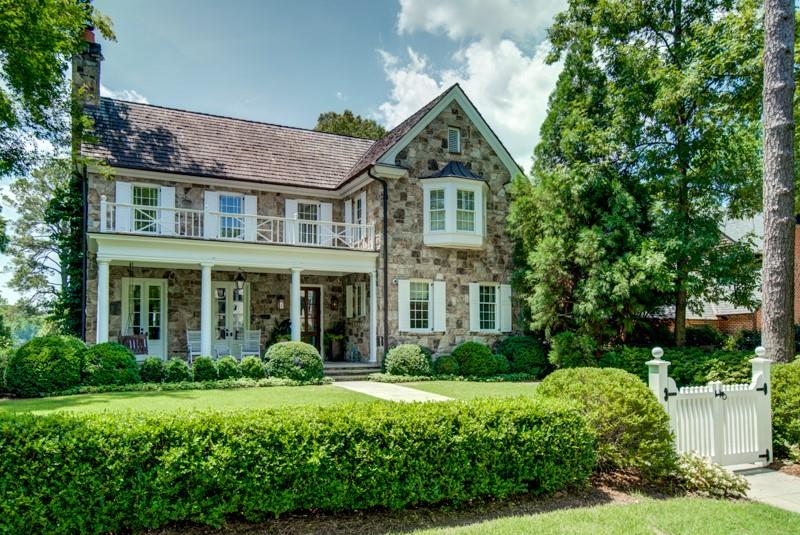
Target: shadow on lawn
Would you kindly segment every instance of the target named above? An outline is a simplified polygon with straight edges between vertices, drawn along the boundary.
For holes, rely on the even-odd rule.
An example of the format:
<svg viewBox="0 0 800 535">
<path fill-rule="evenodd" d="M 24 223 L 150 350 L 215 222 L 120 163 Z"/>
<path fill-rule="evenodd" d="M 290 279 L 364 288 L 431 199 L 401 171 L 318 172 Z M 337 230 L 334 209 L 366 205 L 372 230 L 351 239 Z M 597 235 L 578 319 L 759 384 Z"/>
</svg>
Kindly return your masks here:
<svg viewBox="0 0 800 535">
<path fill-rule="evenodd" d="M 0 400 L 0 413 L 17 413 L 68 410 L 90 405 L 100 405 L 112 403 L 116 401 L 137 398 L 157 397 L 162 398 L 166 397 L 170 398 L 190 400 L 199 397 L 198 392 L 204 392 L 201 390 L 187 390 L 183 391 L 160 391 L 144 392 L 140 391 L 128 392 L 116 392 L 97 394 L 84 394 L 46 398 L 27 398 L 21 399 L 13 398 Z"/>
</svg>

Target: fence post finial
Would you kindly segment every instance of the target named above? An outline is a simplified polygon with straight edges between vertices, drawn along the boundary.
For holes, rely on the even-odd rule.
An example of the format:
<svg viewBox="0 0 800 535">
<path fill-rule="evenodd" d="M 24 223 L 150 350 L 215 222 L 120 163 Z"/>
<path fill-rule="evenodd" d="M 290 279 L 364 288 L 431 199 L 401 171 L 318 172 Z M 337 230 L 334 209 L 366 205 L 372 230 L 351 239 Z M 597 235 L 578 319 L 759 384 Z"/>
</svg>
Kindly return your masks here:
<svg viewBox="0 0 800 535">
<path fill-rule="evenodd" d="M 661 359 L 664 353 L 662 347 L 654 347 L 651 352 L 653 359 L 647 362 L 648 370 L 648 382 L 651 390 L 662 405 L 666 407 L 666 402 L 664 398 L 664 391 L 668 386 L 668 369 L 670 362 Z"/>
</svg>

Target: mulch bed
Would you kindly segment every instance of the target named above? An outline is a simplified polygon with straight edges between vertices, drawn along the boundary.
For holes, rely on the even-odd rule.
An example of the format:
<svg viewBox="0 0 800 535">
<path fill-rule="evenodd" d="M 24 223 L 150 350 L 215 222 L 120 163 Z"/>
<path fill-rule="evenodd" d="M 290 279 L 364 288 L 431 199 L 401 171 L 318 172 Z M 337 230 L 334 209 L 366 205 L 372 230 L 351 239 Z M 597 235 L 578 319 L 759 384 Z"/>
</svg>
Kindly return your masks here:
<svg viewBox="0 0 800 535">
<path fill-rule="evenodd" d="M 776 470 L 791 476 L 800 477 L 800 463 L 785 463 L 782 461 L 776 461 L 769 465 L 769 468 Z"/>
<path fill-rule="evenodd" d="M 235 520 L 229 521 L 221 530 L 192 524 L 175 525 L 147 532 L 154 535 L 174 535 L 247 534 L 264 533 L 285 535 L 306 534 L 320 534 L 324 535 L 343 534 L 373 535 L 411 531 L 420 529 L 461 526 L 498 518 L 614 503 L 622 504 L 638 502 L 638 498 L 623 491 L 619 487 L 636 486 L 631 478 L 624 475 L 594 478 L 591 488 L 581 492 L 567 494 L 563 492 L 546 497 L 527 495 L 521 495 L 502 501 L 478 501 L 462 507 L 422 507 L 393 511 L 379 510 L 340 514 L 311 513 L 287 515 L 279 519 L 253 524 Z"/>
</svg>

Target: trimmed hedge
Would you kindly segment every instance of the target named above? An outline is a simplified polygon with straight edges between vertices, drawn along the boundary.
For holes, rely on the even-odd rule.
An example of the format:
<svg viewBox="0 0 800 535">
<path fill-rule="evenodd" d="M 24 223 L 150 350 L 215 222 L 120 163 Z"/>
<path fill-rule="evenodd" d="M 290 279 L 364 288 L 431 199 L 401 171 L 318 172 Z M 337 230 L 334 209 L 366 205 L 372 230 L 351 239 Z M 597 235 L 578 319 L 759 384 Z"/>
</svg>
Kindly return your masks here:
<svg viewBox="0 0 800 535">
<path fill-rule="evenodd" d="M 177 382 L 192 381 L 192 373 L 187 362 L 179 358 L 171 358 L 164 366 L 164 381 L 169 382 Z"/>
<path fill-rule="evenodd" d="M 51 394 L 51 396 L 58 396 L 115 392 L 146 392 L 200 390 L 245 388 L 282 386 L 302 386 L 330 384 L 334 381 L 330 378 L 324 378 L 305 381 L 298 381 L 287 379 L 270 377 L 258 379 L 243 378 L 198 382 L 189 381 L 154 383 L 141 383 L 125 385 L 80 386 Z"/>
<path fill-rule="evenodd" d="M 140 375 L 143 382 L 150 383 L 160 383 L 164 381 L 165 377 L 165 367 L 164 362 L 161 358 L 155 357 L 147 357 L 142 363 L 140 369 Z"/>
<path fill-rule="evenodd" d="M 193 378 L 195 382 L 214 381 L 218 379 L 218 374 L 217 365 L 211 357 L 205 356 L 201 356 L 194 359 L 192 371 L 193 371 Z"/>
<path fill-rule="evenodd" d="M 281 342 L 270 346 L 265 355 L 267 374 L 272 377 L 286 378 L 302 381 L 323 377 L 323 364 L 321 356 L 315 347 L 307 343 L 296 341 L 289 342 Z"/>
<path fill-rule="evenodd" d="M 381 507 L 396 509 L 418 504 L 457 503 L 488 497 L 501 499 L 517 493 L 545 493 L 585 485 L 594 465 L 593 436 L 576 407 L 561 401 L 516 398 L 433 404 L 357 404 L 327 408 L 294 407 L 285 409 L 232 412 L 198 412 L 178 414 L 0 415 L 0 533 L 90 533 L 141 530 L 184 521 L 220 526 L 233 514 L 255 523 L 293 510 L 348 511 Z"/>
<path fill-rule="evenodd" d="M 255 380 L 262 379 L 266 376 L 266 370 L 264 365 L 260 358 L 253 356 L 248 356 L 243 358 L 240 366 L 242 375 L 243 377 L 253 379 Z"/>
<path fill-rule="evenodd" d="M 487 377 L 497 374 L 498 362 L 494 357 L 490 348 L 483 344 L 471 341 L 467 341 L 456 347 L 452 352 L 452 356 L 457 360 L 461 374 L 467 376 Z"/>
<path fill-rule="evenodd" d="M 83 384 L 93 386 L 119 384 L 131 384 L 141 382 L 139 367 L 131 350 L 121 344 L 113 342 L 106 342 L 89 347 L 85 353 L 85 366 L 83 372 Z"/>
<path fill-rule="evenodd" d="M 384 361 L 385 372 L 392 375 L 417 376 L 428 376 L 432 374 L 432 366 L 430 354 L 426 354 L 419 345 L 413 344 L 402 344 L 390 349 L 387 354 Z"/>
<path fill-rule="evenodd" d="M 19 347 L 9 358 L 6 371 L 6 385 L 9 392 L 19 397 L 34 397 L 80 385 L 86 346 L 80 339 L 69 336 L 46 336 L 33 339 Z"/>
<path fill-rule="evenodd" d="M 242 374 L 240 366 L 236 359 L 232 356 L 223 356 L 217 363 L 218 378 L 221 380 L 238 378 L 242 376 Z"/>
<path fill-rule="evenodd" d="M 800 451 L 800 359 L 796 359 L 792 364 L 776 364 L 772 370 L 772 386 L 773 434 L 773 442 L 776 455 L 783 457 L 790 455 L 793 450 L 795 455 Z"/>
<path fill-rule="evenodd" d="M 657 480 L 667 476 L 675 470 L 677 461 L 669 426 L 669 417 L 645 384 L 635 376 L 622 370 L 585 367 L 559 370 L 546 377 L 536 390 L 536 396 L 550 398 L 571 400 L 579 404 L 591 427 L 596 431 L 598 463 L 599 470 L 636 469 L 647 479 Z"/>
<path fill-rule="evenodd" d="M 440 355 L 434 362 L 434 370 L 437 375 L 459 375 L 460 370 L 457 359 L 451 355 Z"/>
<path fill-rule="evenodd" d="M 550 367 L 546 351 L 541 341 L 531 336 L 511 336 L 504 339 L 497 344 L 496 351 L 497 353 L 505 356 L 510 362 L 510 368 L 512 372 L 529 374 L 540 378 L 546 375 Z"/>
</svg>

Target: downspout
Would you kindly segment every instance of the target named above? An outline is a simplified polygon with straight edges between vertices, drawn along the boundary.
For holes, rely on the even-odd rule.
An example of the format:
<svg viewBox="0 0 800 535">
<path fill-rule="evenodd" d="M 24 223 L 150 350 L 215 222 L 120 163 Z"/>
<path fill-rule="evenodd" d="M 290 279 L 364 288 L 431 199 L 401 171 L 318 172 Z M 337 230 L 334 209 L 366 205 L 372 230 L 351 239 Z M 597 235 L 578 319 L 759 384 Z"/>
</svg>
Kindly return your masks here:
<svg viewBox="0 0 800 535">
<path fill-rule="evenodd" d="M 383 222 L 381 246 L 382 244 L 383 264 L 383 319 L 384 341 L 383 346 L 385 352 L 388 345 L 389 326 L 388 317 L 388 305 L 389 301 L 388 296 L 389 292 L 388 269 L 388 184 L 385 179 L 380 178 L 372 174 L 372 166 L 367 171 L 368 176 L 382 184 L 383 191 L 382 195 L 383 209 Z"/>
</svg>

